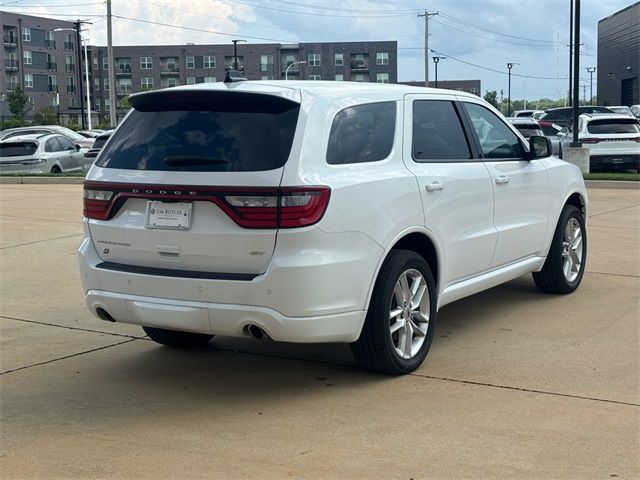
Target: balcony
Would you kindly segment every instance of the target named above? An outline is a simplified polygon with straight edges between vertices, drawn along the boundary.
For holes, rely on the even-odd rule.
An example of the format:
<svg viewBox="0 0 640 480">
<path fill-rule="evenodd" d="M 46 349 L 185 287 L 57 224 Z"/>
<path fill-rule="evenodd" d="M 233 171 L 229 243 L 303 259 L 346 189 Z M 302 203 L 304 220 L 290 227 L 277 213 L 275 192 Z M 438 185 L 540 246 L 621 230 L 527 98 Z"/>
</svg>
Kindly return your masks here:
<svg viewBox="0 0 640 480">
<path fill-rule="evenodd" d="M 71 73 L 75 71 L 75 65 L 71 64 L 65 64 L 65 70 L 67 73 Z"/>
<path fill-rule="evenodd" d="M 55 40 L 45 40 L 45 47 L 48 48 L 54 49 L 56 48 L 56 44 Z"/>
<path fill-rule="evenodd" d="M 46 64 L 46 68 L 49 70 L 57 70 L 57 63 L 53 62 L 47 62 Z"/>
<path fill-rule="evenodd" d="M 64 45 L 64 49 L 69 51 L 74 50 L 74 43 L 72 42 L 66 42 L 65 40 Z"/>
<path fill-rule="evenodd" d="M 168 64 L 166 65 L 161 65 L 161 75 L 179 75 L 179 68 L 177 65 L 173 64 Z"/>
<path fill-rule="evenodd" d="M 49 84 L 48 87 L 48 91 L 51 92 L 58 92 L 58 85 Z"/>
<path fill-rule="evenodd" d="M 359 72 L 369 71 L 369 66 L 368 62 L 362 61 L 352 61 L 350 65 L 351 70 L 354 71 L 361 71 Z"/>
<path fill-rule="evenodd" d="M 17 70 L 18 68 L 18 63 L 17 59 L 5 59 L 4 61 L 6 70 Z"/>
<path fill-rule="evenodd" d="M 125 65 L 116 65 L 116 69 L 115 71 L 116 75 L 131 75 L 131 65 L 127 64 L 123 64 Z"/>
<path fill-rule="evenodd" d="M 67 87 L 66 89 L 68 94 L 73 93 L 75 93 L 75 86 L 71 85 L 67 85 Z"/>
<path fill-rule="evenodd" d="M 16 47 L 17 45 L 17 35 L 13 34 L 6 34 L 4 35 L 3 36 L 3 42 L 5 46 L 12 47 Z"/>
</svg>

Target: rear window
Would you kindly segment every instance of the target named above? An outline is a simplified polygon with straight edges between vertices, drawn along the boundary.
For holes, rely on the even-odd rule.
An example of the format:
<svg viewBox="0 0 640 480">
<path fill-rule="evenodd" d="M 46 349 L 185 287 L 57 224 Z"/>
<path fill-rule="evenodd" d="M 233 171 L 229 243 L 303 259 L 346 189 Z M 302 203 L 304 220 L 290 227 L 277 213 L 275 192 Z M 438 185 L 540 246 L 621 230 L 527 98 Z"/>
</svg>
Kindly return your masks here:
<svg viewBox="0 0 640 480">
<path fill-rule="evenodd" d="M 12 142 L 8 143 L 4 143 L 0 144 L 0 157 L 28 156 L 33 155 L 36 151 L 38 147 L 37 143 L 33 142 Z"/>
<path fill-rule="evenodd" d="M 587 128 L 588 132 L 594 134 L 631 134 L 640 132 L 640 126 L 636 119 L 629 118 L 629 120 L 624 119 L 610 120 L 593 120 L 588 123 Z"/>
<path fill-rule="evenodd" d="M 340 111 L 335 117 L 331 129 L 327 152 L 327 164 L 347 164 L 379 161 L 388 157 L 391 151 L 395 134 L 396 112 L 396 102 L 381 102 L 350 107 Z"/>
<path fill-rule="evenodd" d="M 185 92 L 181 94 L 174 92 L 160 92 L 131 98 L 130 103 L 135 108 L 113 135 L 108 147 L 103 150 L 98 165 L 102 167 L 133 170 L 222 172 L 257 171 L 277 169 L 285 164 L 289 156 L 298 119 L 299 104 L 276 96 L 225 91 L 218 92 Z"/>
<path fill-rule="evenodd" d="M 92 149 L 101 149 L 109 138 L 111 136 L 107 136 L 101 137 L 103 136 L 98 136 L 95 140 L 92 146 Z"/>
<path fill-rule="evenodd" d="M 539 128 L 535 126 L 515 125 L 516 129 L 526 138 L 527 138 L 533 135 L 538 135 L 542 133 Z"/>
</svg>

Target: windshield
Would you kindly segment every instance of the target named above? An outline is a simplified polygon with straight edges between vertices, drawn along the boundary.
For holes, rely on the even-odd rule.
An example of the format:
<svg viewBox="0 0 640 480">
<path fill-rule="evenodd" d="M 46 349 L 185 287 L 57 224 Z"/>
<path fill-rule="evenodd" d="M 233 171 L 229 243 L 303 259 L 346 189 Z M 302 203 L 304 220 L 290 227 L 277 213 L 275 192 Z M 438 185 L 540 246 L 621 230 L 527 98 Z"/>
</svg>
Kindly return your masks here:
<svg viewBox="0 0 640 480">
<path fill-rule="evenodd" d="M 36 142 L 8 142 L 0 144 L 0 157 L 28 156 L 33 155 L 36 151 L 38 146 Z"/>
<path fill-rule="evenodd" d="M 140 170 L 174 171 L 264 171 L 282 167 L 288 159 L 298 119 L 299 104 L 276 96 L 240 93 L 223 92 L 187 92 L 181 95 L 166 96 L 161 92 L 132 99 L 134 109 L 113 135 L 112 139 L 104 150 L 97 165 L 101 167 Z"/>
<path fill-rule="evenodd" d="M 637 120 L 630 118 L 628 120 L 624 119 L 606 120 L 593 120 L 587 124 L 587 128 L 588 132 L 594 134 L 631 134 L 640 133 L 640 126 Z"/>
</svg>

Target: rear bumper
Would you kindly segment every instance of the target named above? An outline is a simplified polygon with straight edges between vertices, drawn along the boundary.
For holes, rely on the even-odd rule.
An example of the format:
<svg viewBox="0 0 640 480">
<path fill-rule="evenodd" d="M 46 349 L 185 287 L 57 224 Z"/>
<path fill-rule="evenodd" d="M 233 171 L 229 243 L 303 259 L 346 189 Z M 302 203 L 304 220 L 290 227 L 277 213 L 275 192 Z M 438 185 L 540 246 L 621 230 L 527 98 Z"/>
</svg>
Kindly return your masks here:
<svg viewBox="0 0 640 480">
<path fill-rule="evenodd" d="M 629 168 L 636 169 L 640 168 L 640 154 L 627 154 L 623 153 L 617 154 L 596 154 L 592 153 L 590 156 L 590 169 L 595 170 L 604 168 L 613 169 Z"/>
<path fill-rule="evenodd" d="M 366 312 L 356 311 L 338 314 L 309 317 L 287 317 L 272 309 L 252 306 L 171 300 L 159 298 L 138 296 L 95 290 L 89 290 L 86 294 L 86 301 L 89 308 L 95 314 L 98 308 L 102 308 L 118 322 L 176 330 L 236 337 L 248 336 L 248 326 L 253 325 L 259 326 L 274 340 L 279 341 L 303 343 L 326 342 L 354 342 L 358 337 Z"/>
</svg>

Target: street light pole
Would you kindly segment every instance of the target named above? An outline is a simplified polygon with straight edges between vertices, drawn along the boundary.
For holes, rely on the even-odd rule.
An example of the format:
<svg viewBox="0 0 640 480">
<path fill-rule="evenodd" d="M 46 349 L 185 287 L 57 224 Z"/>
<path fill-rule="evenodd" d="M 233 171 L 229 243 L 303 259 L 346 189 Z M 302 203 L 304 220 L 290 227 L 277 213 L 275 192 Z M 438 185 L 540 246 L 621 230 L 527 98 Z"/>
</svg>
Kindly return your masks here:
<svg viewBox="0 0 640 480">
<path fill-rule="evenodd" d="M 434 56 L 433 59 L 434 64 L 435 68 L 435 88 L 438 88 L 438 64 L 440 60 L 448 58 L 444 56 Z"/>
<path fill-rule="evenodd" d="M 81 40 L 81 36 L 80 32 L 81 24 L 80 20 L 77 20 L 76 24 L 76 43 L 78 50 L 78 78 L 80 102 L 81 114 L 81 121 L 82 129 L 85 130 L 86 126 L 84 115 L 84 99 L 82 83 L 82 74 L 81 69 L 82 65 Z M 87 89 L 89 88 L 87 84 Z"/>
<path fill-rule="evenodd" d="M 238 70 L 237 53 L 237 43 L 240 42 L 246 42 L 246 40 L 238 39 L 237 39 L 232 40 L 232 41 L 234 45 L 234 70 Z"/>
<path fill-rule="evenodd" d="M 593 106 L 593 74 L 596 70 L 596 67 L 586 67 L 587 72 L 591 73 L 590 74 L 590 100 L 589 104 Z"/>
<path fill-rule="evenodd" d="M 87 117 L 88 129 L 91 131 L 92 127 L 90 96 L 89 70 L 87 48 L 88 38 L 84 38 L 84 50 L 85 72 L 85 78 L 87 110 Z"/>
<path fill-rule="evenodd" d="M 289 69 L 295 65 L 300 64 L 305 64 L 308 62 L 304 61 L 295 61 L 288 65 L 286 69 L 285 70 L 285 80 L 288 80 L 288 73 Z"/>
<path fill-rule="evenodd" d="M 511 71 L 514 65 L 515 66 L 520 64 L 509 62 L 511 63 L 507 63 L 508 73 L 508 101 L 507 116 L 511 116 Z"/>
</svg>

